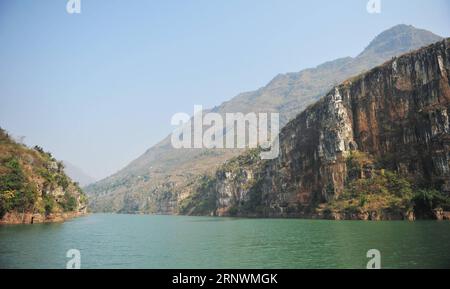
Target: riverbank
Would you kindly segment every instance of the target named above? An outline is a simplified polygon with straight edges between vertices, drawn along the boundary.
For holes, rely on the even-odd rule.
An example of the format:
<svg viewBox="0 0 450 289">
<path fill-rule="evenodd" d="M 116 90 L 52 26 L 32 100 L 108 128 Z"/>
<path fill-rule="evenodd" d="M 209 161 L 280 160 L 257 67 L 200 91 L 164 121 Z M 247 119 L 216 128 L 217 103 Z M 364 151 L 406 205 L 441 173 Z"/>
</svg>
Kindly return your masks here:
<svg viewBox="0 0 450 289">
<path fill-rule="evenodd" d="M 30 224 L 51 223 L 60 223 L 78 217 L 85 216 L 89 213 L 83 212 L 75 212 L 53 213 L 47 215 L 43 214 L 35 213 L 29 213 L 9 212 L 4 215 L 0 220 L 0 225 Z"/>
<path fill-rule="evenodd" d="M 450 212 L 437 209 L 433 211 L 432 216 L 417 218 L 416 216 L 412 211 L 404 212 L 391 212 L 393 211 L 378 212 L 374 211 L 370 212 L 328 212 L 324 214 L 318 216 L 317 219 L 336 220 L 350 220 L 373 221 L 395 221 L 402 220 L 406 221 L 425 220 L 434 220 L 439 221 L 450 220 Z"/>
<path fill-rule="evenodd" d="M 375 222 L 380 221 L 420 221 L 424 220 L 431 221 L 450 221 L 450 212 L 437 210 L 432 216 L 417 218 L 414 213 L 410 212 L 404 214 L 396 212 L 329 212 L 313 214 L 297 215 L 299 214 L 255 215 L 242 214 L 232 215 L 214 215 L 212 216 L 222 218 L 231 217 L 257 219 L 290 219 L 313 220 L 345 221 L 371 221 Z M 179 215 L 182 216 L 190 216 L 209 217 L 205 215 Z"/>
<path fill-rule="evenodd" d="M 93 214 L 109 214 L 120 215 L 163 216 L 196 217 L 232 218 L 251 219 L 288 219 L 309 220 L 344 221 L 371 221 L 375 222 L 390 221 L 450 221 L 450 211 L 445 211 L 441 209 L 436 209 L 432 211 L 432 213 L 426 216 L 416 214 L 412 211 L 405 211 L 407 212 L 390 210 L 372 211 L 351 212 L 339 211 L 324 211 L 323 208 L 319 208 L 315 213 L 307 214 L 297 214 L 293 213 L 277 214 L 217 214 L 205 215 L 199 214 L 195 215 L 183 214 L 167 214 L 136 212 L 116 213 L 118 212 L 93 212 Z"/>
</svg>

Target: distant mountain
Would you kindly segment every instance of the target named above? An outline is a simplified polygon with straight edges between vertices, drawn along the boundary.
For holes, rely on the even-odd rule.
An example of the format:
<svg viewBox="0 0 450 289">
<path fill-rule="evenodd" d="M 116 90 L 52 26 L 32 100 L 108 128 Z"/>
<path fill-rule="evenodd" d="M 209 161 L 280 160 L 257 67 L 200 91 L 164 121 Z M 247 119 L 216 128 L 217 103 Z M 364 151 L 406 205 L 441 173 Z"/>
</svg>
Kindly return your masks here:
<svg viewBox="0 0 450 289">
<path fill-rule="evenodd" d="M 180 198 L 185 198 L 189 192 L 183 192 L 183 188 L 198 176 L 206 172 L 212 172 L 225 161 L 243 152 L 243 150 L 237 150 L 173 149 L 168 136 L 158 144 L 148 150 L 141 156 L 112 176 L 88 186 L 86 190 L 90 196 L 90 205 L 92 210 L 97 211 L 164 213 L 176 213 L 176 204 Z M 345 57 L 294 73 L 280 74 L 265 86 L 257 90 L 240 94 L 212 110 L 222 114 L 228 112 L 279 112 L 282 126 L 295 117 L 309 105 L 327 93 L 334 85 L 383 63 L 391 58 L 443 39 L 431 32 L 404 25 L 398 25 L 377 36 L 362 53 L 355 57 Z"/>
<path fill-rule="evenodd" d="M 76 182 L 78 182 L 81 187 L 83 187 L 93 183 L 97 180 L 87 174 L 81 169 L 79 168 L 67 161 L 64 161 L 64 170 L 67 175 L 73 180 Z"/>
</svg>

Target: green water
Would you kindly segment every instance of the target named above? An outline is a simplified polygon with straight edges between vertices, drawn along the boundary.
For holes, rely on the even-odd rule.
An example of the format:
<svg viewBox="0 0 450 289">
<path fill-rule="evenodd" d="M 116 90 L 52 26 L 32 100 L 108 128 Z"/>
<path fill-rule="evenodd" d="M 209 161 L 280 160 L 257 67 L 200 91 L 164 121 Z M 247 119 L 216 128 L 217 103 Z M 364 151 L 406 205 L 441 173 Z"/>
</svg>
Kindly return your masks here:
<svg viewBox="0 0 450 289">
<path fill-rule="evenodd" d="M 59 224 L 0 226 L 0 268 L 66 268 L 66 251 L 73 248 L 81 251 L 81 268 L 365 268 L 368 260 L 366 253 L 369 249 L 376 248 L 381 252 L 381 267 L 386 268 L 450 268 L 450 222 L 435 222 L 431 221 L 409 222 L 394 221 L 390 222 L 334 221 L 286 219 L 244 219 L 199 217 L 134 215 L 95 214 Z"/>
</svg>

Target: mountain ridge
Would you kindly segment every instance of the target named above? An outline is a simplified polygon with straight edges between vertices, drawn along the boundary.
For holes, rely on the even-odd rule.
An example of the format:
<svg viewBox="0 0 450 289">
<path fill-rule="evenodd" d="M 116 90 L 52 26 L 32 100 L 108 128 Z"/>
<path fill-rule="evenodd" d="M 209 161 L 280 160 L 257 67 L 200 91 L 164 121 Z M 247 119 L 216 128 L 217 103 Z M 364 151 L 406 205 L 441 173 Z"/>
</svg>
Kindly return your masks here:
<svg viewBox="0 0 450 289">
<path fill-rule="evenodd" d="M 301 113 L 280 131 L 280 156 L 273 160 L 260 160 L 258 150 L 251 150 L 227 162 L 211 175 L 205 175 L 191 187 L 192 193 L 180 202 L 180 214 L 255 217 L 291 217 L 366 220 L 381 220 L 450 219 L 450 38 L 393 59 L 365 73 L 351 78 L 336 86 L 323 97 Z"/>
<path fill-rule="evenodd" d="M 313 68 L 308 68 L 301 71 L 282 74 L 278 74 L 266 85 L 254 91 L 242 93 L 214 108 L 214 111 L 222 113 L 229 112 L 280 112 L 280 121 L 282 126 L 292 119 L 305 108 L 327 92 L 333 85 L 382 63 L 397 55 L 423 46 L 432 40 L 439 41 L 441 37 L 429 32 L 405 25 L 397 25 L 376 37 L 363 52 L 356 57 L 345 57 L 323 63 Z M 185 150 L 174 150 L 170 144 L 170 135 L 143 154 L 117 173 L 85 188 L 90 196 L 92 210 L 100 211 L 131 212 L 166 213 L 173 213 L 172 204 L 177 202 L 178 197 L 174 192 L 176 187 L 182 186 L 204 172 L 216 169 L 221 163 L 243 152 L 243 150 Z M 390 37 L 395 46 L 386 54 L 380 55 L 372 48 L 379 46 L 377 43 L 385 42 L 386 37 Z M 414 41 L 404 41 L 405 35 L 409 35 Z"/>
</svg>

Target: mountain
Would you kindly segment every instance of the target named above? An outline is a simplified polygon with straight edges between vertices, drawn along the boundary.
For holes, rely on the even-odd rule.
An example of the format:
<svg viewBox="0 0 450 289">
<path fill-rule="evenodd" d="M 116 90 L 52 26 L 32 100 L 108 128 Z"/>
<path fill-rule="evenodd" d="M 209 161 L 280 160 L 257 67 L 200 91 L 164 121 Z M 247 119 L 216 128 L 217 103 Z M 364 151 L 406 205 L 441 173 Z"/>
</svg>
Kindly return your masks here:
<svg viewBox="0 0 450 289">
<path fill-rule="evenodd" d="M 436 36 L 428 31 L 421 29 L 414 28 L 413 26 L 402 25 L 398 25 L 378 35 L 358 57 L 364 58 L 370 55 L 370 58 L 378 58 L 382 60 L 397 54 L 410 51 L 413 47 L 417 48 L 422 47 L 435 42 L 438 41 Z"/>
<path fill-rule="evenodd" d="M 64 167 L 62 163 L 55 160 L 51 154 L 43 151 L 40 147 L 29 148 L 22 144 L 16 142 L 0 127 L 0 224 L 38 223 L 49 222 L 57 222 L 86 213 L 87 201 L 86 195 L 82 191 L 64 172 Z"/>
<path fill-rule="evenodd" d="M 347 80 L 330 90 L 325 96 L 305 110 L 283 128 L 280 134 L 280 156 L 273 160 L 260 160 L 258 150 L 250 151 L 227 162 L 211 175 L 205 175 L 191 187 L 191 194 L 179 202 L 180 212 L 184 214 L 273 217 L 307 217 L 337 219 L 387 220 L 398 219 L 450 219 L 450 38 L 392 60 L 361 75 Z"/>
<path fill-rule="evenodd" d="M 141 156 L 112 176 L 86 187 L 86 191 L 90 196 L 90 207 L 96 211 L 162 213 L 167 214 L 176 213 L 178 200 L 185 197 L 190 192 L 184 192 L 183 188 L 206 172 L 211 172 L 218 168 L 225 161 L 242 153 L 242 150 L 173 149 L 169 136 L 148 150 Z M 374 39 L 364 51 L 356 57 L 345 57 L 294 73 L 280 74 L 265 86 L 257 90 L 240 94 L 216 107 L 211 110 L 222 114 L 228 112 L 279 112 L 282 126 L 330 90 L 334 84 L 339 83 L 352 76 L 368 70 L 396 56 L 443 39 L 430 32 L 405 25 L 398 25 L 382 33 Z"/>
<path fill-rule="evenodd" d="M 79 168 L 67 161 L 63 161 L 65 169 L 64 170 L 67 175 L 73 180 L 78 183 L 81 187 L 83 187 L 95 182 L 94 178 L 86 174 L 83 170 Z"/>
</svg>

